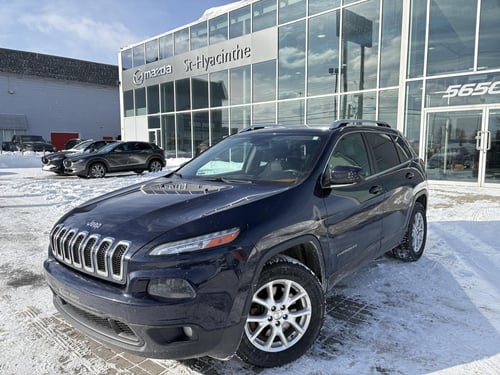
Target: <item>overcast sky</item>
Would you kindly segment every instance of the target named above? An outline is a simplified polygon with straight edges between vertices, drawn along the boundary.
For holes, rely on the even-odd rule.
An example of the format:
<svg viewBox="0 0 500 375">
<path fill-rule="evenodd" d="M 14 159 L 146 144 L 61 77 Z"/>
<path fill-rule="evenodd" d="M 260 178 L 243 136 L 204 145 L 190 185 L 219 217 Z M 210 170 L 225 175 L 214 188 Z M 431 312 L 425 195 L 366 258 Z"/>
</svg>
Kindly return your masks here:
<svg viewBox="0 0 500 375">
<path fill-rule="evenodd" d="M 118 49 L 168 31 L 199 19 L 206 9 L 235 2 L 237 0 L 0 0 L 0 48 L 5 48 L 66 57 L 95 62 L 118 65 Z"/>
</svg>

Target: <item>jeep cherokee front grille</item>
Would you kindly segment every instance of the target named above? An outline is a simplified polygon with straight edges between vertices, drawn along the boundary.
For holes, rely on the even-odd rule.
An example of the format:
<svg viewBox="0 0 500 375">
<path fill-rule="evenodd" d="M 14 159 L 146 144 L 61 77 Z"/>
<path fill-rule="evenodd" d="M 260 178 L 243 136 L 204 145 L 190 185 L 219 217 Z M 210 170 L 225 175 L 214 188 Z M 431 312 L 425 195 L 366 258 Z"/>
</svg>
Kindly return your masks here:
<svg viewBox="0 0 500 375">
<path fill-rule="evenodd" d="M 75 228 L 69 228 L 62 225 L 57 225 L 52 231 L 50 237 L 51 250 L 54 256 L 61 262 L 88 274 L 113 281 L 123 283 L 123 276 L 124 258 L 126 253 L 130 246 L 130 242 L 102 236 L 98 234 L 92 234 L 86 231 L 80 231 Z"/>
</svg>

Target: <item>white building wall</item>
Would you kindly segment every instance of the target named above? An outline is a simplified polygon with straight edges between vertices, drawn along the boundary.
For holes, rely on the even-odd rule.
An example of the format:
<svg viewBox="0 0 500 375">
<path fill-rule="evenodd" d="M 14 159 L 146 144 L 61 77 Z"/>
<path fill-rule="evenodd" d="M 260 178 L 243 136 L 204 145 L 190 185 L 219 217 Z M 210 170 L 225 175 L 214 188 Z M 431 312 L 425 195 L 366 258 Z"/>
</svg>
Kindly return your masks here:
<svg viewBox="0 0 500 375">
<path fill-rule="evenodd" d="M 46 139 L 50 139 L 50 132 L 79 132 L 82 138 L 102 139 L 104 137 L 117 137 L 120 133 L 119 92 L 119 87 L 102 86 L 66 80 L 60 80 L 7 73 L 0 73 L 0 113 L 11 114 L 25 114 L 28 122 L 26 133 L 41 135 Z"/>
</svg>

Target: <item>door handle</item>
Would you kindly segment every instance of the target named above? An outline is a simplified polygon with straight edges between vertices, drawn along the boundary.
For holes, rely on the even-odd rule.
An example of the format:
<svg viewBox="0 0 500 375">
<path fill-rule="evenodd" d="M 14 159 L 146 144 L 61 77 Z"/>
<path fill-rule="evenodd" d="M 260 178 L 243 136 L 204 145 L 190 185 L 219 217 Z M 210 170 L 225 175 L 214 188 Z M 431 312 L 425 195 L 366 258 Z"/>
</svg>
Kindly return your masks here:
<svg viewBox="0 0 500 375">
<path fill-rule="evenodd" d="M 377 185 L 378 186 L 373 186 L 369 189 L 369 193 L 372 194 L 378 194 L 382 192 L 383 190 L 383 188 L 382 187 Z"/>
<path fill-rule="evenodd" d="M 408 179 L 411 179 L 415 176 L 413 172 L 407 172 L 405 177 Z"/>
</svg>

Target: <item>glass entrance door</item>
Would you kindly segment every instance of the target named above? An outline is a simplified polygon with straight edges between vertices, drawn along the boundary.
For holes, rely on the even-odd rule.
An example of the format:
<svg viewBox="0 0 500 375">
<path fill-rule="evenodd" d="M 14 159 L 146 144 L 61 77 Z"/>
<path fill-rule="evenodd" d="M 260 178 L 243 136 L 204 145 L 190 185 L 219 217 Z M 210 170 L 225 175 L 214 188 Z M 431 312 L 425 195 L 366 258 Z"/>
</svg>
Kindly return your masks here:
<svg viewBox="0 0 500 375">
<path fill-rule="evenodd" d="M 425 160 L 429 180 L 443 180 L 469 182 L 475 182 L 481 185 L 485 183 L 500 183 L 500 108 L 486 106 L 480 109 L 468 110 L 429 110 L 426 115 L 426 127 Z"/>
<path fill-rule="evenodd" d="M 484 179 L 485 183 L 500 183 L 500 108 L 495 109 L 493 108 L 488 110 L 488 114 L 487 118 L 488 120 L 487 126 L 478 140 L 478 146 L 486 153 L 485 158 L 485 170 Z"/>
<path fill-rule="evenodd" d="M 425 158 L 427 171 L 429 180 L 442 180 L 472 182 L 478 182 L 480 177 L 479 173 L 480 169 L 480 154 L 476 147 L 477 141 L 476 137 L 482 129 L 483 110 L 479 110 L 442 111 L 428 112 L 426 119 L 426 139 Z"/>
</svg>

